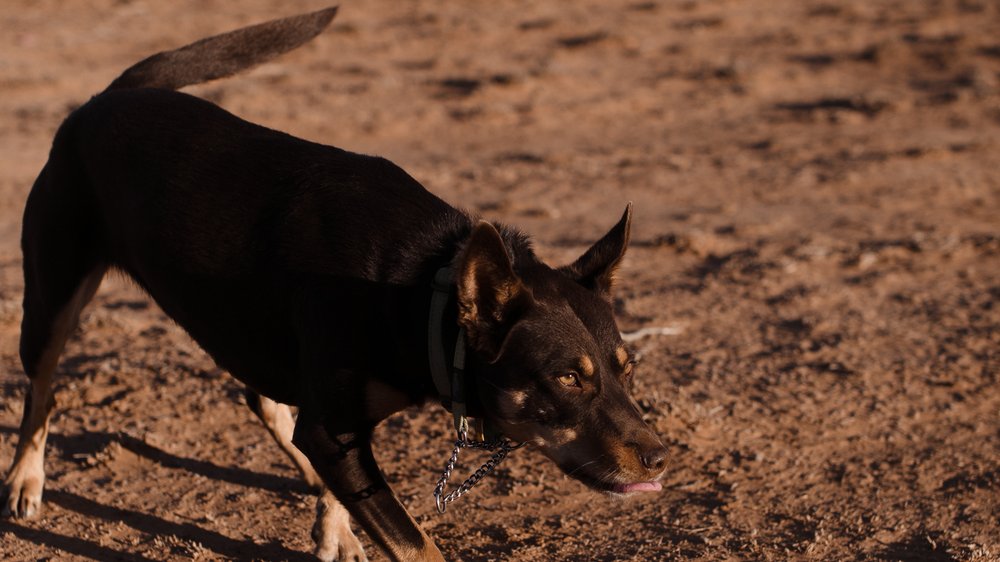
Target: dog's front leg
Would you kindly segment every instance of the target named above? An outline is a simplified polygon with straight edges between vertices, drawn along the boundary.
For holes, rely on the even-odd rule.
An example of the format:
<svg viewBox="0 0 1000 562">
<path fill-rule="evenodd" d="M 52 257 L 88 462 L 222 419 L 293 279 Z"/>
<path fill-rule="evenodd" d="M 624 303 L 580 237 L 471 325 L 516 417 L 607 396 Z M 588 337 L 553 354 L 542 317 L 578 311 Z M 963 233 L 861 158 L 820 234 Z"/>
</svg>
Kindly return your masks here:
<svg viewBox="0 0 1000 562">
<path fill-rule="evenodd" d="M 293 438 L 294 445 L 305 453 L 326 485 L 374 541 L 382 547 L 393 561 L 444 561 L 443 556 L 427 535 L 423 533 L 395 496 L 382 476 L 371 449 L 371 429 L 348 431 L 331 431 L 318 419 L 303 410 L 297 420 Z"/>
</svg>

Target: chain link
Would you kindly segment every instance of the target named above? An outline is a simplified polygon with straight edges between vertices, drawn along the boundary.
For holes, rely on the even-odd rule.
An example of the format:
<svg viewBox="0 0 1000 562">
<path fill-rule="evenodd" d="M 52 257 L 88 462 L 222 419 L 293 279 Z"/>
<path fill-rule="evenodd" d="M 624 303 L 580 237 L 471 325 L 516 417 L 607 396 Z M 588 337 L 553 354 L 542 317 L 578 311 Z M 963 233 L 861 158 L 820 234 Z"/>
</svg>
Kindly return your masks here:
<svg viewBox="0 0 1000 562">
<path fill-rule="evenodd" d="M 487 475 L 491 472 L 505 459 L 509 452 L 522 447 L 525 443 L 515 444 L 508 440 L 501 438 L 491 441 L 485 441 L 469 440 L 467 431 L 460 431 L 452 453 L 434 490 L 435 503 L 439 513 L 445 513 L 448 504 L 456 500 L 473 488 Z M 459 453 L 462 448 L 467 448 L 494 451 L 490 458 L 458 487 L 446 495 L 444 493 L 446 486 L 458 460 Z"/>
</svg>

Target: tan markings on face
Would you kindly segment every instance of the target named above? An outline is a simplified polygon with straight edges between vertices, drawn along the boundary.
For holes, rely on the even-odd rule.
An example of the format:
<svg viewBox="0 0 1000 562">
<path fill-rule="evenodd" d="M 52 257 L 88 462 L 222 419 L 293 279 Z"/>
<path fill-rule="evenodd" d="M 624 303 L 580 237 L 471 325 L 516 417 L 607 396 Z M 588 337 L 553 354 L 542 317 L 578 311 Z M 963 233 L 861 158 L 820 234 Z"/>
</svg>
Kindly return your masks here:
<svg viewBox="0 0 1000 562">
<path fill-rule="evenodd" d="M 553 432 L 553 442 L 558 445 L 562 445 L 571 441 L 575 440 L 578 436 L 577 430 L 572 429 L 564 429 Z"/>
<path fill-rule="evenodd" d="M 533 442 L 542 448 L 545 455 L 558 463 L 564 463 L 576 459 L 589 459 L 593 458 L 594 443 L 589 442 L 585 436 L 580 436 L 576 430 L 567 428 L 555 430 L 542 431 L 542 435 L 535 438 Z"/>
<path fill-rule="evenodd" d="M 537 438 L 542 444 L 554 447 L 562 447 L 572 442 L 578 438 L 577 430 L 570 428 L 565 429 L 547 429 L 542 431 L 540 436 Z"/>
<path fill-rule="evenodd" d="M 617 461 L 620 467 L 640 474 L 644 468 L 641 463 L 639 457 L 633 449 L 619 445 L 612 447 L 612 455 Z"/>
<path fill-rule="evenodd" d="M 570 428 L 562 429 L 540 428 L 539 435 L 533 439 L 536 445 L 562 450 L 562 454 L 572 454 L 573 450 L 572 446 L 567 449 L 565 447 L 576 441 L 579 436 L 575 429 Z"/>
<path fill-rule="evenodd" d="M 523 408 L 527 401 L 528 395 L 525 391 L 506 391 L 506 395 L 510 401 L 504 400 L 499 401 L 499 415 L 504 418 L 511 419 L 516 418 Z"/>
<path fill-rule="evenodd" d="M 629 359 L 629 355 L 627 351 L 624 346 L 619 346 L 616 351 L 616 358 L 618 359 L 619 363 L 622 367 L 625 367 Z"/>
<path fill-rule="evenodd" d="M 594 366 L 593 362 L 589 356 L 584 355 L 580 359 L 579 365 L 580 367 L 580 374 L 581 374 L 587 377 L 592 377 L 594 374 Z"/>
</svg>

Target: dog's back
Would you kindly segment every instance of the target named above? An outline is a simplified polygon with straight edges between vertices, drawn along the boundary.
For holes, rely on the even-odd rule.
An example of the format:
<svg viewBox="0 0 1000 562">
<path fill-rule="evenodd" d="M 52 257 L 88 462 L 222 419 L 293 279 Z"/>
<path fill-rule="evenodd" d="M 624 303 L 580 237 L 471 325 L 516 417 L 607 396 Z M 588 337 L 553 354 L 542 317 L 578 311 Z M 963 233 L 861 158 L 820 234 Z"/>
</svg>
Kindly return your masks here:
<svg viewBox="0 0 1000 562">
<path fill-rule="evenodd" d="M 36 315 L 26 314 L 23 352 L 36 359 L 49 345 L 44 334 L 50 318 L 89 279 L 98 279 L 108 267 L 118 267 L 134 279 L 225 368 L 253 387 L 287 403 L 296 403 L 289 384 L 268 388 L 273 375 L 295 362 L 296 303 L 289 303 L 289 287 L 307 278 L 364 280 L 409 285 L 439 256 L 443 266 L 451 256 L 435 254 L 453 246 L 448 239 L 468 232 L 469 219 L 433 195 L 392 162 L 309 142 L 245 121 L 204 100 L 168 89 L 237 72 L 306 41 L 330 21 L 332 9 L 224 34 L 148 58 L 126 71 L 106 90 L 75 111 L 57 132 L 49 162 L 32 190 L 25 211 L 23 239 L 26 273 L 26 299 L 60 303 L 34 326 Z M 380 225 L 378 237 L 370 236 L 372 223 Z"/>
</svg>

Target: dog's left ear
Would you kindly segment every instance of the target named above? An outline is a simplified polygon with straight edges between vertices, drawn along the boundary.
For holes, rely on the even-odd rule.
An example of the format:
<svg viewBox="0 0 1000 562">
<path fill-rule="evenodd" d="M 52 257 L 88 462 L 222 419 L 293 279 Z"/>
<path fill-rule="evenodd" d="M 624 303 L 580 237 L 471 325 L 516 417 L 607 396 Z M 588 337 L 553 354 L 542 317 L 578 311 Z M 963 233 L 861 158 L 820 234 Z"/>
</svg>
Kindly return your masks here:
<svg viewBox="0 0 1000 562">
<path fill-rule="evenodd" d="M 627 206 L 621 219 L 608 233 L 597 242 L 572 264 L 560 269 L 586 288 L 594 291 L 604 298 L 610 299 L 615 274 L 623 259 L 629 242 L 632 207 L 631 201 Z"/>
<path fill-rule="evenodd" d="M 514 271 L 511 258 L 497 229 L 490 222 L 482 221 L 474 227 L 459 262 L 456 282 L 457 286 L 459 311 L 459 323 L 465 330 L 469 344 L 492 360 L 496 358 L 509 330 L 533 301 L 531 293 Z"/>
</svg>

